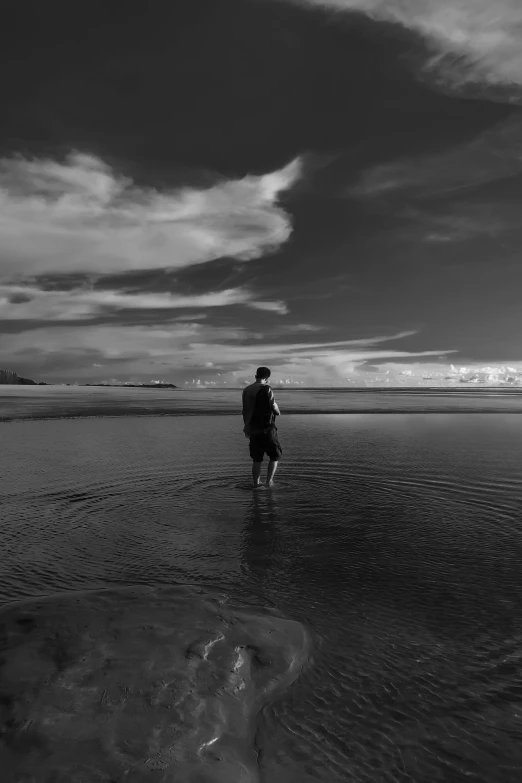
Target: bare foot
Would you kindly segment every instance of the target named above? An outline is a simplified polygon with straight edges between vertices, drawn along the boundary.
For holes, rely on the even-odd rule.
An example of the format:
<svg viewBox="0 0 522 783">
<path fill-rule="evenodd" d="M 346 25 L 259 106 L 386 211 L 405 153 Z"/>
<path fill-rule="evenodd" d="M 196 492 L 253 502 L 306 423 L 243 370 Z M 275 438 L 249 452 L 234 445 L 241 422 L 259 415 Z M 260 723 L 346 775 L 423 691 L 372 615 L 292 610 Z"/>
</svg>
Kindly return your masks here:
<svg viewBox="0 0 522 783">
<path fill-rule="evenodd" d="M 272 481 L 268 482 L 267 482 L 265 486 L 267 487 L 265 488 L 271 488 L 274 484 L 274 482 Z"/>
<path fill-rule="evenodd" d="M 253 485 L 253 489 L 256 490 L 262 488 L 263 488 L 264 485 L 260 483 L 258 483 Z"/>
</svg>

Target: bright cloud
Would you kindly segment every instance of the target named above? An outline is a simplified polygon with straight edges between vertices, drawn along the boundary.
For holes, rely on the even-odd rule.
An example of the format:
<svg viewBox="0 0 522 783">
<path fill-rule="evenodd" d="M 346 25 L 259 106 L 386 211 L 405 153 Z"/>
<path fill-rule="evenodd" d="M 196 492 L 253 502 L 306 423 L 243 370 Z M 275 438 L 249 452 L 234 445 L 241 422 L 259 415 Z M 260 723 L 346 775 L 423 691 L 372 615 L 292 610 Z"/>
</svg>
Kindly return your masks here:
<svg viewBox="0 0 522 783">
<path fill-rule="evenodd" d="M 253 308 L 264 309 L 283 314 L 288 310 L 283 302 L 271 302 L 255 301 L 252 293 L 244 288 L 227 289 L 223 291 L 189 296 L 166 293 L 123 293 L 110 290 L 78 289 L 67 291 L 44 290 L 28 285 L 0 285 L 0 318 L 8 320 L 31 320 L 35 319 L 68 320 L 79 320 L 91 318 L 97 315 L 128 309 L 133 310 L 147 309 L 156 310 L 166 310 L 184 308 L 210 308 L 234 305 L 245 305 Z"/>
<path fill-rule="evenodd" d="M 457 367 L 451 365 L 447 378 L 452 379 L 460 383 L 478 383 L 494 385 L 522 385 L 522 366 L 518 362 L 518 366 L 504 365 L 461 367 Z"/>
<path fill-rule="evenodd" d="M 291 377 L 286 378 L 280 378 L 275 381 L 275 385 L 288 386 L 303 385 L 305 381 L 297 379 Z"/>
<path fill-rule="evenodd" d="M 293 0 L 304 5 L 320 6 L 350 12 L 361 12 L 376 20 L 397 23 L 422 35 L 434 52 L 429 64 L 433 68 L 452 66 L 447 75 L 456 84 L 481 81 L 496 85 L 511 85 L 522 86 L 522 4 L 518 0 L 436 0 Z"/>
<path fill-rule="evenodd" d="M 440 362 L 414 362 L 402 363 L 398 360 L 378 362 L 377 371 L 370 374 L 369 379 L 364 379 L 364 375 L 357 368 L 346 378 L 355 384 L 365 385 L 365 380 L 370 384 L 379 384 L 383 382 L 383 373 L 387 374 L 393 386 L 407 386 L 462 387 L 469 384 L 473 385 L 494 386 L 522 386 L 522 363 L 516 362 L 504 365 L 480 366 L 482 365 L 460 366 Z"/>
<path fill-rule="evenodd" d="M 0 272 L 5 279 L 46 273 L 75 272 L 102 274 L 154 268 L 181 268 L 226 256 L 242 260 L 252 259 L 277 248 L 288 239 L 291 232 L 290 218 L 277 202 L 280 193 L 292 187 L 302 173 L 300 159 L 273 173 L 236 180 L 224 180 L 206 189 L 186 187 L 164 191 L 137 187 L 130 179 L 119 175 L 97 157 L 75 153 L 62 162 L 45 159 L 29 160 L 21 158 L 0 160 Z"/>
</svg>

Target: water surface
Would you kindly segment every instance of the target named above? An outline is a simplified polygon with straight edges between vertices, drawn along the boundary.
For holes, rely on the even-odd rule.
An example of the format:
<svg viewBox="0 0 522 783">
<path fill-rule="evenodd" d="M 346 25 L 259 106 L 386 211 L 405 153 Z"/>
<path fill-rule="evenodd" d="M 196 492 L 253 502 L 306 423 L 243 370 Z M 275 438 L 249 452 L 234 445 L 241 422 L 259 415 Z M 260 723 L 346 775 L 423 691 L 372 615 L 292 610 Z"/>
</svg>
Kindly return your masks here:
<svg viewBox="0 0 522 783">
<path fill-rule="evenodd" d="M 1 426 L 3 469 L 0 481 L 2 539 L 0 546 L 0 598 L 1 602 L 59 591 L 136 584 L 204 583 L 272 603 L 288 617 L 312 627 L 318 636 L 313 665 L 262 715 L 262 779 L 276 783 L 322 781 L 380 781 L 518 783 L 522 778 L 522 418 L 516 415 L 438 414 L 425 415 L 296 415 L 281 418 L 279 430 L 284 453 L 273 490 L 254 493 L 249 488 L 248 441 L 242 436 L 240 416 L 152 417 L 12 422 Z"/>
<path fill-rule="evenodd" d="M 144 389 L 118 387 L 46 386 L 4 386 L 0 387 L 0 422 L 28 418 L 62 418 L 94 416 L 227 414 L 236 416 L 241 408 L 241 389 L 214 388 Z M 377 389 L 323 388 L 287 388 L 274 386 L 274 391 L 283 415 L 300 414 L 368 412 L 380 413 L 399 412 L 461 412 L 522 413 L 522 388 L 480 388 L 467 386 L 451 388 L 381 388 Z"/>
</svg>

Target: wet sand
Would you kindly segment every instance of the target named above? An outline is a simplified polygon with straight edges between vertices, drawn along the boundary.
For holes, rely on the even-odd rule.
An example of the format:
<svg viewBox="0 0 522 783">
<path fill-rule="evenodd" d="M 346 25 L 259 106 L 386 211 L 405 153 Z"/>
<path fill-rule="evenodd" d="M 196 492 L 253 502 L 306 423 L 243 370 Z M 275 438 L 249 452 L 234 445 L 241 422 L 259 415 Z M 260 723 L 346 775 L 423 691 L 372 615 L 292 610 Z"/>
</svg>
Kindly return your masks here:
<svg viewBox="0 0 522 783">
<path fill-rule="evenodd" d="M 303 624 L 285 618 L 271 608 L 250 605 L 213 590 L 187 586 L 156 588 L 142 586 L 72 593 L 10 604 L 0 611 L 0 734 L 0 767 L 3 781 L 142 781 L 183 781 L 187 783 L 254 783 L 259 780 L 256 740 L 256 714 L 291 685 L 310 658 L 311 638 Z"/>
</svg>

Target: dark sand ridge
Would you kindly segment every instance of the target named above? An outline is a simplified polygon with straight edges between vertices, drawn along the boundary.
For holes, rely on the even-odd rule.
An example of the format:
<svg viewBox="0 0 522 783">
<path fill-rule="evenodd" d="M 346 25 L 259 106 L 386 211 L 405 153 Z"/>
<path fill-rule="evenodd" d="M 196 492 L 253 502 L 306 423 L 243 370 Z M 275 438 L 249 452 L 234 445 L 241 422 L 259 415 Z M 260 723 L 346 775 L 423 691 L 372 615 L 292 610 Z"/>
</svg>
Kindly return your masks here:
<svg viewBox="0 0 522 783">
<path fill-rule="evenodd" d="M 210 589 L 193 586 L 159 588 L 140 586 L 71 593 L 11 603 L 0 609 L 0 765 L 2 781 L 22 783 L 90 783 L 96 781 L 136 783 L 140 781 L 202 783 L 252 783 L 261 780 L 256 739 L 256 716 L 260 709 L 292 683 L 309 660 L 312 639 L 303 624 L 283 618 L 275 609 L 254 606 Z"/>
</svg>

